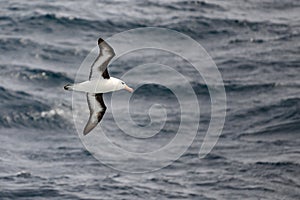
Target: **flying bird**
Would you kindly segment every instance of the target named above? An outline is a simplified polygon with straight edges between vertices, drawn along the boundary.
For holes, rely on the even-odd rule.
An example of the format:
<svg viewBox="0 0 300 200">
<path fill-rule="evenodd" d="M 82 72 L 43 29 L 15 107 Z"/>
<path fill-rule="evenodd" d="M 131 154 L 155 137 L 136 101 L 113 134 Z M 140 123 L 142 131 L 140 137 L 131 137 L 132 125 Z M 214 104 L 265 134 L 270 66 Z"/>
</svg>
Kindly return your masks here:
<svg viewBox="0 0 300 200">
<path fill-rule="evenodd" d="M 99 52 L 98 56 L 91 66 L 90 74 L 89 76 L 89 80 L 80 83 L 70 84 L 65 85 L 64 88 L 66 90 L 71 90 L 75 91 L 86 92 L 86 96 L 89 109 L 90 113 L 89 119 L 83 131 L 83 134 L 86 135 L 97 126 L 97 125 L 102 119 L 106 111 L 106 106 L 103 100 L 103 93 L 111 92 L 116 91 L 123 89 L 127 90 L 127 91 L 132 93 L 133 89 L 127 86 L 125 82 L 117 78 L 111 77 L 110 76 L 107 69 L 108 64 L 115 55 L 113 48 L 106 42 L 101 38 L 98 39 Z"/>
</svg>

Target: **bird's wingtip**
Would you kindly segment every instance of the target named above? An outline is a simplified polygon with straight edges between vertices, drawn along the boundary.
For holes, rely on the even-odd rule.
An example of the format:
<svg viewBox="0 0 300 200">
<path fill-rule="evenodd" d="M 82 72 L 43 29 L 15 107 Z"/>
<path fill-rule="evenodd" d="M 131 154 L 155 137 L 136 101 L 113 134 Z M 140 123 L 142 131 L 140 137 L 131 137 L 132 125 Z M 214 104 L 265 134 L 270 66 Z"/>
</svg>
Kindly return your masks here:
<svg viewBox="0 0 300 200">
<path fill-rule="evenodd" d="M 92 123 L 90 120 L 89 118 L 89 120 L 85 127 L 83 131 L 83 135 L 85 136 L 89 133 L 95 128 L 98 123 Z"/>
<path fill-rule="evenodd" d="M 90 132 L 87 128 L 87 127 L 86 125 L 83 131 L 83 134 L 84 136 L 88 134 Z"/>
<path fill-rule="evenodd" d="M 104 41 L 101 37 L 98 39 L 98 45 Z"/>
<path fill-rule="evenodd" d="M 85 129 L 83 132 L 83 134 L 84 136 L 88 134 L 89 132 L 88 133 Z"/>
</svg>

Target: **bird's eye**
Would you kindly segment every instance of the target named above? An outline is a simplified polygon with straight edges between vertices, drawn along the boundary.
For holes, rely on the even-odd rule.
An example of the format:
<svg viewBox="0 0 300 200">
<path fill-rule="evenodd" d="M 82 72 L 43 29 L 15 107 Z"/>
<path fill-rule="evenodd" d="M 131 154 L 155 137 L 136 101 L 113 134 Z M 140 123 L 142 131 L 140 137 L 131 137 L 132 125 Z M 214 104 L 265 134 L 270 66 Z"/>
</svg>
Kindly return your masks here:
<svg viewBox="0 0 300 200">
<path fill-rule="evenodd" d="M 122 82 L 120 82 L 124 85 L 126 83 Z"/>
</svg>

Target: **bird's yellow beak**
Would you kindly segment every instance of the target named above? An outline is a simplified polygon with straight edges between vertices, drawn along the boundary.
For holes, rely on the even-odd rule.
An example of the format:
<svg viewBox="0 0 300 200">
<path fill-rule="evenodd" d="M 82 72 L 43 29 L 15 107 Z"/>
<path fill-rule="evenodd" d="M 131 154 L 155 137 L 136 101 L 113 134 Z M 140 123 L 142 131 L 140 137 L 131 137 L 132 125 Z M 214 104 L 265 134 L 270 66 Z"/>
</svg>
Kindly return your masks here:
<svg viewBox="0 0 300 200">
<path fill-rule="evenodd" d="M 131 93 L 133 93 L 134 90 L 126 85 L 125 84 L 125 88 L 124 89 Z"/>
</svg>

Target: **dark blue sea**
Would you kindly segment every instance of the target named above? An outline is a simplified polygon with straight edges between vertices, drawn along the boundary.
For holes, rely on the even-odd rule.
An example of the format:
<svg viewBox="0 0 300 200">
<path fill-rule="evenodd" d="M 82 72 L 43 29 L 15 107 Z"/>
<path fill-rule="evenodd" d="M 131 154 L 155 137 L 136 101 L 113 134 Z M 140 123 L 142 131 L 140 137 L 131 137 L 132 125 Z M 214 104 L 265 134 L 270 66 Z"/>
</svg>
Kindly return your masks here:
<svg viewBox="0 0 300 200">
<path fill-rule="evenodd" d="M 0 0 L 0 196 L 0 200 L 21 199 L 35 200 L 42 199 L 129 199 L 204 199 L 265 199 L 269 200 L 300 199 L 300 7 L 300 0 L 230 0 L 226 1 L 210 0 L 201 1 L 177 0 L 120 0 L 116 1 L 102 0 L 37 1 Z M 113 93 L 105 94 L 104 99 L 108 107 L 106 114 L 97 128 L 87 136 L 82 136 L 82 130 L 88 118 L 88 109 L 84 94 L 62 90 L 65 84 L 88 79 L 88 68 L 80 68 L 85 59 L 97 45 L 97 38 L 109 39 L 122 32 L 134 29 L 143 30 L 148 27 L 166 29 L 183 34 L 202 45 L 219 70 L 226 94 L 226 114 L 224 126 L 212 150 L 204 157 L 199 158 L 199 151 L 209 127 L 213 106 L 210 90 L 219 91 L 219 86 L 207 85 L 203 78 L 188 62 L 169 51 L 151 49 L 142 49 L 126 54 L 112 62 L 108 68 L 111 76 L 120 77 L 136 67 L 151 63 L 145 70 L 124 78 L 127 84 L 137 89 L 132 95 L 123 91 L 114 92 L 118 96 L 112 105 Z M 172 155 L 177 155 L 177 149 L 187 144 L 187 148 L 169 163 L 163 160 L 163 155 L 155 157 L 127 157 L 110 151 L 109 145 L 114 145 L 131 155 L 140 155 L 162 149 L 174 139 L 181 124 L 181 114 L 189 121 L 184 124 L 183 138 L 172 148 L 165 151 Z M 189 97 L 189 92 L 182 88 L 182 82 L 166 71 L 160 71 L 162 65 L 167 65 L 186 78 L 196 96 L 200 109 L 200 120 L 196 117 L 197 111 L 187 97 L 183 103 L 188 104 L 188 111 L 182 111 L 181 101 L 170 87 L 178 88 L 179 93 Z M 133 37 L 115 43 L 115 47 L 132 46 L 134 38 L 147 36 L 147 32 L 140 31 Z M 121 116 L 128 108 L 130 116 L 139 129 L 135 129 L 115 117 Z M 161 119 L 167 119 L 157 135 L 142 131 L 152 125 L 160 124 Z M 187 52 L 191 48 L 181 45 L 180 39 L 167 43 L 167 46 Z M 168 41 L 169 35 L 159 35 L 161 44 Z M 188 141 L 196 124 L 196 135 L 189 145 Z M 165 85 L 150 83 L 158 78 L 165 81 Z M 104 133 L 111 143 L 104 142 L 100 137 Z M 197 52 L 191 51 L 195 58 L 199 58 Z M 97 156 L 98 150 L 106 153 Z M 128 98 L 129 102 L 122 100 Z M 148 83 L 142 84 L 147 79 Z"/>
</svg>

